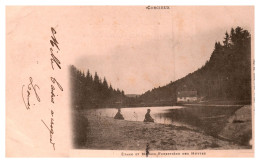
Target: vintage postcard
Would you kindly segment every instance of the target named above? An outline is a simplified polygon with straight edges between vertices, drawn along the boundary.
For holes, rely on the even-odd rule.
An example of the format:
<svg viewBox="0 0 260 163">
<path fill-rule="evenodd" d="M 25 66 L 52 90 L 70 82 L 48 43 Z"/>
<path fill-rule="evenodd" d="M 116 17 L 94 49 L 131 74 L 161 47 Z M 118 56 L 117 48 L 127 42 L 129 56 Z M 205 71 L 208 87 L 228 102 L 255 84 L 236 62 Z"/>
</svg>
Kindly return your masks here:
<svg viewBox="0 0 260 163">
<path fill-rule="evenodd" d="M 254 157 L 255 142 L 254 131 L 254 6 L 6 6 L 6 157 Z"/>
</svg>

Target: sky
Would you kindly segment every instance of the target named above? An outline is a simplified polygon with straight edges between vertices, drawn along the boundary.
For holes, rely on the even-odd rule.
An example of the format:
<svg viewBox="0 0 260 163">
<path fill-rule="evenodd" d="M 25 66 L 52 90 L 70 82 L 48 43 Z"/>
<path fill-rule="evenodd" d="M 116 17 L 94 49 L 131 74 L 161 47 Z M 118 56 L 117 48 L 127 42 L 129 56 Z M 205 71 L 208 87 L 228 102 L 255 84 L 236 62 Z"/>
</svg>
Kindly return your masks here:
<svg viewBox="0 0 260 163">
<path fill-rule="evenodd" d="M 181 78 L 203 66 L 210 57 L 216 41 L 222 42 L 226 31 L 229 32 L 232 27 L 240 26 L 254 33 L 254 7 L 248 7 L 173 7 L 169 10 L 146 10 L 144 6 L 136 7 L 86 7 L 64 10 L 67 21 L 71 21 L 69 31 L 75 30 L 69 39 L 73 45 L 73 53 L 75 56 L 72 62 L 76 67 L 86 72 L 88 68 L 93 75 L 96 71 L 102 78 L 105 77 L 110 84 L 115 88 L 123 89 L 126 94 L 141 94 L 155 87 L 164 86 L 170 82 Z"/>
</svg>

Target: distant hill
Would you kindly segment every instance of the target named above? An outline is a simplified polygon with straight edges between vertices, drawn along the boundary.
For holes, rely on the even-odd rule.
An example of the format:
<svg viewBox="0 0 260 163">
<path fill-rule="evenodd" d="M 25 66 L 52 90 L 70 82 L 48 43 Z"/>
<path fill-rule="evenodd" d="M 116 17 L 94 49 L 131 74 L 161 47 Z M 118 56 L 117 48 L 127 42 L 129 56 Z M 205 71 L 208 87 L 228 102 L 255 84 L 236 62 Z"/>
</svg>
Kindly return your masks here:
<svg viewBox="0 0 260 163">
<path fill-rule="evenodd" d="M 177 91 L 182 90 L 197 90 L 199 97 L 204 97 L 205 100 L 216 100 L 251 101 L 251 38 L 250 33 L 246 30 L 242 29 L 240 26 L 235 29 L 231 29 L 230 33 L 226 32 L 224 38 L 223 43 L 217 42 L 215 43 L 215 47 L 209 60 L 199 69 L 178 80 L 161 87 L 155 88 L 146 92 L 139 97 L 139 101 L 142 103 L 158 103 L 162 101 L 167 101 L 176 102 L 176 95 Z"/>
</svg>

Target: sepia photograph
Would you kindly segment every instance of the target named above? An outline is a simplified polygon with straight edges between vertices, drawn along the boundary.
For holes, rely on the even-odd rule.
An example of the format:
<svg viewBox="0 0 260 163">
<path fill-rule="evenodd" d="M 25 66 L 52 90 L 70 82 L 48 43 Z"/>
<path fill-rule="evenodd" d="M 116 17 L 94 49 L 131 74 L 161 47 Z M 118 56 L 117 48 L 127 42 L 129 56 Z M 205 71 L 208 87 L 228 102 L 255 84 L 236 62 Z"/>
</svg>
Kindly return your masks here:
<svg viewBox="0 0 260 163">
<path fill-rule="evenodd" d="M 88 51 L 82 51 L 82 55 L 76 57 L 74 64 L 70 65 L 71 105 L 73 124 L 73 137 L 74 149 L 110 150 L 217 150 L 252 149 L 253 144 L 252 115 L 252 64 L 251 41 L 254 28 L 253 23 L 253 7 L 187 7 L 159 6 L 125 7 L 108 7 L 101 16 L 96 18 L 97 23 L 86 25 L 93 33 L 83 33 L 91 35 L 89 40 L 97 47 L 90 47 L 86 44 Z M 82 14 L 82 21 L 87 20 L 88 14 Z M 102 9 L 95 7 L 95 13 Z"/>
</svg>

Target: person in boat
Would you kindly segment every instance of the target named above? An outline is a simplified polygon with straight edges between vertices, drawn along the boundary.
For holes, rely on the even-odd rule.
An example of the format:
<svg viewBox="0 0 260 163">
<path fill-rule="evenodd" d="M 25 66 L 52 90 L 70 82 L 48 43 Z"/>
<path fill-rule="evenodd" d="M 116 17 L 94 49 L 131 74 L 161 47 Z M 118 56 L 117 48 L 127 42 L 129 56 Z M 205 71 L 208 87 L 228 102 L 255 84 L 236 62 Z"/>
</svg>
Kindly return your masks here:
<svg viewBox="0 0 260 163">
<path fill-rule="evenodd" d="M 117 113 L 114 118 L 115 119 L 124 120 L 124 118 L 122 114 L 121 113 L 121 109 L 119 108 Z"/>
<path fill-rule="evenodd" d="M 151 116 L 150 114 L 151 110 L 149 109 L 147 109 L 147 114 L 146 112 L 144 122 L 154 122 L 154 120 Z"/>
</svg>

